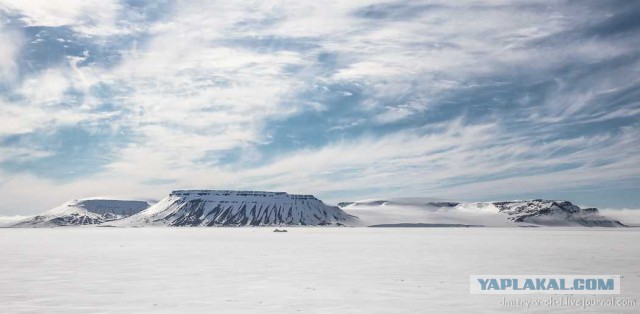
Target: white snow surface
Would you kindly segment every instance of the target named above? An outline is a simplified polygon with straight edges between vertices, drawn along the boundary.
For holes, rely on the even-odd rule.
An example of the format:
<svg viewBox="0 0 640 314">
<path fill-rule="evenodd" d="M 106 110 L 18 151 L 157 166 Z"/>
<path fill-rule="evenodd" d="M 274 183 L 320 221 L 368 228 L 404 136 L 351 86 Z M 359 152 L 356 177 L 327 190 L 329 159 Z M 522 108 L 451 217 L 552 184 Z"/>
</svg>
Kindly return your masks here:
<svg viewBox="0 0 640 314">
<path fill-rule="evenodd" d="M 299 195 L 280 192 L 213 190 L 179 190 L 173 192 L 166 198 L 142 212 L 112 224 L 116 226 L 150 226 L 157 225 L 180 226 L 239 226 L 290 225 L 349 225 L 356 219 L 335 206 L 330 206 L 311 195 Z"/>
<path fill-rule="evenodd" d="M 638 298 L 640 294 L 640 246 L 640 229 L 634 228 L 410 228 L 288 228 L 288 233 L 274 233 L 271 228 L 76 228 L 0 229 L 0 313 L 351 313 L 465 313 L 520 312 L 500 305 L 503 295 L 469 295 L 469 275 L 490 274 L 603 274 L 621 275 L 622 294 L 618 298 Z M 639 308 L 593 308 L 587 309 L 538 307 L 530 309 L 538 313 L 561 312 L 587 312 L 594 313 L 617 312 L 638 313 Z M 527 295 L 518 297 L 546 299 L 550 296 Z M 592 296 L 603 300 L 611 296 Z"/>
</svg>

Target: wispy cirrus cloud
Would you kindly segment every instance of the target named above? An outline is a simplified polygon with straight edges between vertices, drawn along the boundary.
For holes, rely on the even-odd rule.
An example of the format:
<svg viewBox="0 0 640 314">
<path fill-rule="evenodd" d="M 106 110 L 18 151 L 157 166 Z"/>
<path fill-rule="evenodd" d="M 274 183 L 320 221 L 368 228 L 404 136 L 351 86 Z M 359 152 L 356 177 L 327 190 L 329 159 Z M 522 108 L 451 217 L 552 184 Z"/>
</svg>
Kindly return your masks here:
<svg viewBox="0 0 640 314">
<path fill-rule="evenodd" d="M 19 203 L 30 210 L 70 198 L 109 193 L 158 197 L 177 187 L 275 189 L 318 194 L 332 200 L 380 195 L 405 195 L 463 197 L 579 197 L 577 201 L 598 204 L 598 198 L 579 189 L 603 188 L 624 193 L 638 184 L 638 172 L 639 62 L 636 14 L 640 8 L 632 2 L 501 2 L 454 3 L 443 1 L 333 1 L 318 3 L 289 1 L 257 3 L 196 1 L 192 2 L 70 1 L 56 6 L 46 1 L 28 2 L 1 0 L 0 13 L 5 20 L 0 26 L 0 114 L 5 118 L 0 126 L 0 195 L 13 195 L 14 202 L 0 209 L 17 213 Z M 28 185 L 51 195 L 34 201 L 18 190 Z M 617 206 L 632 206 L 640 200 L 626 197 Z"/>
<path fill-rule="evenodd" d="M 3 0 L 2 5 L 4 10 L 9 11 L 6 13 L 18 15 L 21 22 L 28 26 L 40 26 L 53 27 L 68 26 L 79 32 L 89 35 L 103 35 L 123 30 L 117 28 L 116 23 L 117 16 L 122 8 L 117 1 L 72 0 L 59 3 L 43 0 L 36 0 L 27 2 L 18 0 Z"/>
<path fill-rule="evenodd" d="M 18 54 L 22 45 L 22 39 L 19 33 L 9 29 L 0 23 L 0 81 L 6 81 L 14 79 L 18 68 Z"/>
</svg>

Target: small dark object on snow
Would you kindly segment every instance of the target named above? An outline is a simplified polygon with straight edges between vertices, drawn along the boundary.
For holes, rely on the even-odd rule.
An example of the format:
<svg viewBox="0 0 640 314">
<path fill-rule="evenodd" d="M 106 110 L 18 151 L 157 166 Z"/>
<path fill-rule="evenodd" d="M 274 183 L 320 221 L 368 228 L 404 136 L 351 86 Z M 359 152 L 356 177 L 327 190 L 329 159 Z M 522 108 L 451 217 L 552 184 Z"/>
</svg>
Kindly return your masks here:
<svg viewBox="0 0 640 314">
<path fill-rule="evenodd" d="M 277 229 L 276 229 L 272 232 L 289 232 L 285 229 L 281 229 L 283 230 Z"/>
</svg>

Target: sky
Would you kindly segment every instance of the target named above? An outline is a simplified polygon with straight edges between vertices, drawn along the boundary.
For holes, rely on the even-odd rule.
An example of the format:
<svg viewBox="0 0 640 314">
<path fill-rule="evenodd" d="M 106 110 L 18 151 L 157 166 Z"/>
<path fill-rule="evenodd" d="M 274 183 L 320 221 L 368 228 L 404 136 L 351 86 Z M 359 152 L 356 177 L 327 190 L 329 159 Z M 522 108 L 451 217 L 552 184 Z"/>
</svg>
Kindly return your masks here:
<svg viewBox="0 0 640 314">
<path fill-rule="evenodd" d="M 634 1 L 228 1 L 0 0 L 0 216 L 38 213 L 71 199 L 95 196 L 160 199 L 175 189 L 241 189 L 313 194 L 327 202 L 406 196 L 475 201 L 542 198 L 565 199 L 581 205 L 614 208 L 640 208 L 640 18 L 640 2 Z"/>
</svg>

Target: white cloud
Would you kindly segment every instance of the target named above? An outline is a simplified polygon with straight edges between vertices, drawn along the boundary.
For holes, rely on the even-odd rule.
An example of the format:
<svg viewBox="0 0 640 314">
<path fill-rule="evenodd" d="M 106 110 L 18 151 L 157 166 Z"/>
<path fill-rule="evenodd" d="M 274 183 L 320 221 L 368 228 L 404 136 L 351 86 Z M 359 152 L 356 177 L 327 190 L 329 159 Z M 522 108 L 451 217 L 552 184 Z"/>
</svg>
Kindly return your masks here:
<svg viewBox="0 0 640 314">
<path fill-rule="evenodd" d="M 108 193 L 125 197 L 141 196 L 158 198 L 176 188 L 224 188 L 282 190 L 294 193 L 330 194 L 335 191 L 350 192 L 353 198 L 379 197 L 382 190 L 386 196 L 436 196 L 467 200 L 528 192 L 547 191 L 550 185 L 557 190 L 571 190 L 581 186 L 613 183 L 623 187 L 623 180 L 640 177 L 638 167 L 640 152 L 611 156 L 610 151 L 620 151 L 631 144 L 638 148 L 639 129 L 628 129 L 622 134 L 551 141 L 543 145 L 536 145 L 524 136 L 516 138 L 506 137 L 497 124 L 465 125 L 459 121 L 442 127 L 427 135 L 420 135 L 421 130 L 391 134 L 380 138 L 365 137 L 349 141 L 337 142 L 316 150 L 303 150 L 291 153 L 263 166 L 251 168 L 231 168 L 227 166 L 198 164 L 177 156 L 185 151 L 194 152 L 187 137 L 181 146 L 163 147 L 161 142 L 152 145 L 153 149 L 132 145 L 121 152 L 122 159 L 109 166 L 109 171 L 68 183 L 62 184 L 26 175 L 13 175 L 1 182 L 0 197 L 29 203 L 31 207 L 51 205 L 69 198 L 86 197 Z M 56 190 L 42 199 L 26 201 L 29 193 L 25 186 L 32 187 L 34 191 Z M 551 171 L 547 170 L 568 162 L 577 163 L 576 167 Z M 163 134 L 167 141 L 180 141 L 181 135 Z M 140 184 L 151 179 L 162 181 L 156 185 Z M 569 149 L 566 154 L 554 154 L 558 149 Z M 494 179 L 478 179 L 492 176 L 499 176 Z M 513 175 L 503 178 L 499 177 L 506 173 Z"/>
<path fill-rule="evenodd" d="M 637 129 L 631 129 L 619 136 L 595 137 L 583 137 L 572 141 L 556 140 L 543 145 L 536 145 L 523 134 L 515 138 L 502 134 L 503 130 L 495 125 L 465 126 L 453 124 L 445 132 L 422 136 L 409 136 L 403 133 L 374 140 L 364 140 L 353 143 L 339 143 L 325 147 L 318 151 L 302 152 L 283 159 L 264 168 L 251 171 L 258 176 L 270 176 L 263 183 L 315 191 L 322 191 L 375 188 L 388 191 L 401 188 L 404 195 L 440 195 L 454 197 L 466 196 L 471 197 L 515 193 L 519 191 L 543 191 L 550 186 L 559 189 L 636 177 L 640 174 L 636 166 L 640 160 L 632 154 L 612 157 L 609 152 L 625 150 L 636 142 Z M 576 163 L 582 166 L 568 170 L 545 171 L 555 166 L 560 166 L 568 163 Z M 477 183 L 477 178 L 510 173 L 514 176 L 506 179 L 482 179 Z M 335 177 L 317 175 L 324 172 L 335 173 L 345 172 L 344 176 Z M 553 154 L 560 149 L 571 151 L 566 154 Z M 612 163 L 599 166 L 593 165 L 605 160 Z M 289 165 L 296 165 L 295 170 Z"/>
<path fill-rule="evenodd" d="M 17 62 L 18 54 L 22 46 L 22 40 L 19 34 L 6 28 L 0 22 L 0 82 L 12 81 L 14 79 L 18 69 Z"/>
<path fill-rule="evenodd" d="M 384 124 L 395 122 L 402 120 L 415 114 L 424 112 L 427 108 L 427 101 L 419 99 L 417 100 L 412 100 L 402 105 L 396 106 L 390 106 L 383 111 L 382 113 L 378 114 L 374 117 L 374 120 L 379 123 Z"/>
<path fill-rule="evenodd" d="M 66 75 L 64 75 L 60 69 L 46 69 L 43 73 L 25 80 L 22 85 L 19 91 L 24 97 L 28 98 L 30 104 L 36 103 L 40 105 L 46 105 L 57 104 L 63 101 L 65 92 L 70 86 L 69 82 Z"/>
<path fill-rule="evenodd" d="M 171 168 L 177 165 L 184 167 L 194 166 L 194 160 L 201 159 L 211 152 L 227 150 L 266 141 L 264 130 L 266 120 L 286 117 L 301 111 L 308 105 L 288 102 L 298 92 L 304 89 L 307 83 L 288 74 L 287 68 L 306 64 L 299 53 L 290 51 L 278 51 L 262 53 L 225 44 L 219 40 L 225 39 L 236 24 L 243 20 L 261 18 L 265 13 L 230 4 L 197 6 L 182 4 L 176 10 L 172 22 L 153 28 L 154 37 L 148 44 L 125 53 L 123 62 L 111 71 L 102 75 L 131 88 L 133 93 L 122 99 L 122 105 L 140 114 L 131 118 L 129 122 L 144 139 L 141 144 L 133 144 L 122 153 L 122 160 L 113 164 L 114 169 L 136 165 L 143 159 L 147 160 L 146 165 L 156 170 Z M 219 12 L 215 19 L 203 16 L 210 9 Z M 150 163 L 144 155 L 151 156 L 156 164 Z"/>
<path fill-rule="evenodd" d="M 27 76 L 20 82 L 11 82 L 11 86 L 16 86 L 13 90 L 14 95 L 12 100 L 0 98 L 0 114 L 3 118 L 3 122 L 0 126 L 0 135 L 29 133 L 39 130 L 49 132 L 60 126 L 67 126 L 82 122 L 89 124 L 96 121 L 110 118 L 117 113 L 109 112 L 98 112 L 93 110 L 98 104 L 90 97 L 84 97 L 83 102 L 71 107 L 67 102 L 71 100 L 66 92 L 71 89 L 87 91 L 90 87 L 86 82 L 84 75 L 76 71 L 71 67 L 62 66 L 58 68 L 50 68 L 38 73 Z M 93 77 L 94 82 L 99 81 Z"/>
<path fill-rule="evenodd" d="M 21 1 L 23 0 L 0 0 L 0 8 L 8 9 L 11 12 L 22 15 L 22 21 L 29 26 L 47 26 L 51 27 L 62 26 L 70 26 L 77 31 L 89 35 L 104 35 L 111 34 L 118 31 L 115 25 L 116 16 L 120 7 L 118 1 L 102 0 L 75 0 L 59 1 L 37 0 Z"/>
</svg>

